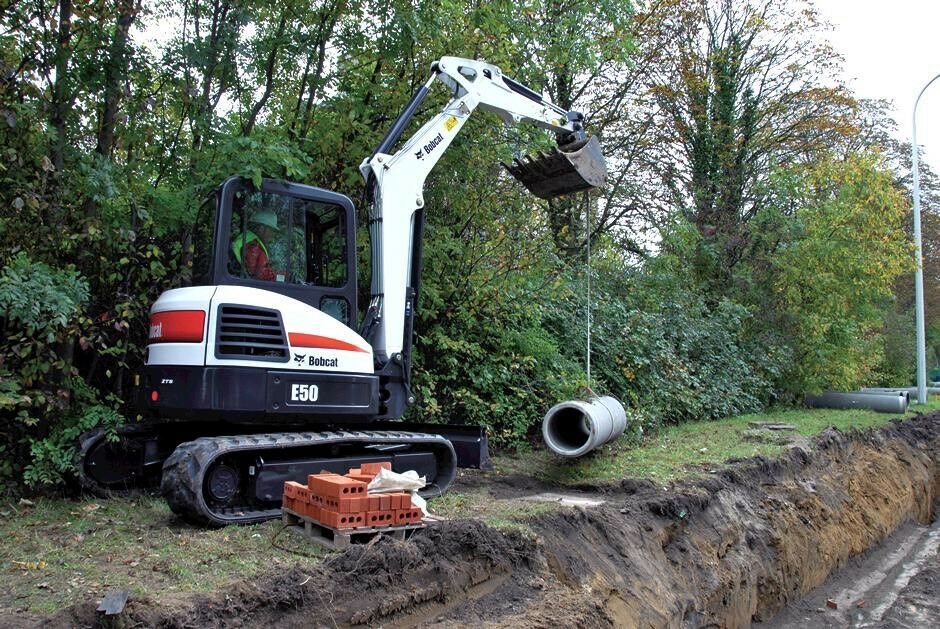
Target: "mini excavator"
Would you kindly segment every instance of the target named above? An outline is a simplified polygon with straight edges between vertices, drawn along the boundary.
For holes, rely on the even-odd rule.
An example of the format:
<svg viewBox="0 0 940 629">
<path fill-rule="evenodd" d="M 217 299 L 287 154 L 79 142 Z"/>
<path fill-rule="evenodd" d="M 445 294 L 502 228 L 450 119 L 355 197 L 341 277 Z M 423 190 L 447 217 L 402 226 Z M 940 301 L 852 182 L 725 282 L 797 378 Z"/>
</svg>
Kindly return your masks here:
<svg viewBox="0 0 940 629">
<path fill-rule="evenodd" d="M 125 426 L 116 435 L 97 430 L 80 439 L 79 474 L 85 487 L 104 495 L 158 485 L 173 511 L 191 522 L 216 526 L 257 522 L 279 516 L 283 483 L 325 470 L 341 472 L 368 462 L 392 461 L 394 471 L 416 470 L 429 481 L 422 494 L 429 497 L 446 491 L 458 468 L 488 465 L 486 434 L 480 427 L 396 422 L 416 400 L 411 387 L 413 326 L 420 285 L 426 178 L 476 108 L 495 113 L 507 124 L 532 123 L 555 134 L 557 149 L 502 165 L 532 193 L 544 199 L 604 186 L 607 168 L 597 139 L 587 137 L 581 113 L 563 110 L 486 62 L 445 56 L 431 66 L 431 76 L 412 97 L 372 155 L 359 166 L 366 183 L 371 249 L 371 298 L 360 319 L 356 281 L 356 222 L 353 202 L 342 194 L 308 185 L 265 179 L 259 186 L 240 176 L 226 179 L 201 208 L 194 232 L 193 285 L 165 291 L 152 306 L 146 362 L 138 381 L 138 403 L 145 420 Z M 396 151 L 391 152 L 437 80 L 453 94 L 449 102 Z"/>
</svg>

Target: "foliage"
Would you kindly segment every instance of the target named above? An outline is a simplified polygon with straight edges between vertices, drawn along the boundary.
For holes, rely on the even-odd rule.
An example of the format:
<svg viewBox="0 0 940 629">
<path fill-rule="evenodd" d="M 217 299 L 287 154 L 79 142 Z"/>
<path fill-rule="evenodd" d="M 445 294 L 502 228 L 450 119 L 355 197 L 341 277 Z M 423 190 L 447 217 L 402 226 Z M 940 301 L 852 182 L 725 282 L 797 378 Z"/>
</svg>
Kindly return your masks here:
<svg viewBox="0 0 940 629">
<path fill-rule="evenodd" d="M 880 333 L 891 304 L 893 283 L 900 274 L 911 270 L 911 247 L 901 230 L 908 205 L 893 184 L 890 173 L 881 167 L 875 154 L 850 155 L 844 160 L 823 159 L 798 171 L 787 196 L 788 207 L 776 207 L 761 219 L 766 222 L 782 219 L 781 244 L 771 258 L 768 273 L 772 277 L 770 298 L 779 328 L 787 334 L 795 350 L 794 361 L 786 373 L 783 385 L 789 392 L 816 391 L 827 388 L 846 389 L 859 386 L 875 374 L 884 354 L 884 339 Z"/>
<path fill-rule="evenodd" d="M 592 360 L 597 387 L 613 393 L 634 408 L 635 419 L 648 428 L 688 420 L 707 420 L 762 409 L 773 396 L 772 386 L 787 355 L 786 350 L 761 343 L 748 334 L 752 316 L 745 306 L 724 300 L 710 307 L 703 293 L 679 266 L 679 257 L 665 253 L 639 272 L 610 265 L 600 266 L 594 279 Z M 549 329 L 563 340 L 561 344 L 576 358 L 586 345 L 584 315 L 585 290 L 582 281 L 571 285 L 563 300 L 553 304 Z M 697 247 L 697 238 L 688 245 Z"/>
<path fill-rule="evenodd" d="M 88 296 L 88 285 L 73 267 L 57 270 L 44 263 L 34 262 L 22 251 L 9 260 L 0 273 L 0 307 L 5 341 L 0 352 L 0 407 L 3 413 L 1 448 L 8 462 L 0 470 L 0 480 L 8 480 L 12 473 L 19 470 L 25 457 L 19 456 L 24 440 L 49 430 L 48 416 L 67 408 L 69 393 L 68 380 L 74 369 L 67 359 L 69 348 L 77 336 L 79 319 Z"/>
<path fill-rule="evenodd" d="M 44 485 L 68 474 L 73 440 L 81 431 L 135 417 L 130 376 L 144 362 L 148 308 L 165 289 L 190 283 L 197 208 L 228 175 L 292 179 L 363 198 L 359 169 L 439 56 L 460 55 L 486 59 L 567 108 L 581 111 L 604 145 L 609 167 L 608 186 L 588 199 L 536 201 L 500 171 L 497 163 L 555 142 L 544 130 L 503 126 L 485 111 L 473 116 L 428 180 L 424 276 L 417 307 L 414 419 L 485 424 L 498 444 L 525 444 L 549 405 L 585 391 L 584 250 L 589 239 L 594 252 L 592 388 L 621 396 L 644 427 L 750 411 L 779 397 L 821 387 L 894 382 L 910 370 L 901 351 L 911 305 L 910 290 L 895 278 L 910 268 L 900 211 L 907 182 L 905 147 L 891 139 L 891 119 L 878 104 L 857 103 L 833 78 L 839 70 L 811 1 L 728 0 L 413 2 L 365 0 L 155 0 L 87 3 L 22 0 L 0 10 L 0 286 L 4 341 L 0 351 L 0 478 Z M 925 249 L 929 303 L 937 294 L 937 179 L 925 170 Z M 404 137 L 451 96 L 437 85 Z M 361 280 L 369 274 L 368 246 L 359 239 Z"/>
<path fill-rule="evenodd" d="M 118 400 L 113 398 L 102 404 L 98 399 L 97 392 L 79 379 L 74 379 L 69 382 L 73 396 L 68 411 L 52 427 L 48 435 L 41 438 L 30 437 L 28 441 L 31 461 L 23 470 L 23 480 L 33 487 L 54 486 L 62 483 L 72 473 L 79 438 L 83 433 L 98 428 L 107 429 L 111 438 L 117 438 L 114 430 L 125 422 L 124 417 L 113 408 Z"/>
</svg>

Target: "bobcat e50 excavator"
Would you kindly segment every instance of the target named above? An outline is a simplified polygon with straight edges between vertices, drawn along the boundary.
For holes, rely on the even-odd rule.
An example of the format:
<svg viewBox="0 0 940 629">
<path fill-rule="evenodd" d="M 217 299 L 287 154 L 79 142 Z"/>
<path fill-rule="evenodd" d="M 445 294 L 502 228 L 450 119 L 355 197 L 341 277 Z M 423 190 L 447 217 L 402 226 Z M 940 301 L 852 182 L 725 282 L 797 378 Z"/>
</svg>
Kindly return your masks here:
<svg viewBox="0 0 940 629">
<path fill-rule="evenodd" d="M 326 469 L 341 472 L 369 461 L 391 460 L 396 471 L 415 470 L 428 478 L 424 496 L 445 491 L 459 466 L 483 466 L 487 461 L 485 431 L 476 427 L 394 423 L 415 400 L 410 386 L 413 324 L 420 282 L 424 211 L 423 185 L 427 176 L 476 107 L 496 113 L 506 123 L 530 122 L 555 133 L 560 151 L 503 165 L 532 192 L 544 199 L 604 185 L 606 169 L 598 141 L 585 135 L 582 114 L 562 110 L 485 62 L 446 56 L 433 64 L 431 78 L 415 93 L 372 156 L 360 164 L 370 202 L 371 298 L 358 328 L 354 205 L 345 195 L 306 185 L 265 179 L 259 187 L 238 176 L 227 179 L 203 207 L 195 229 L 194 286 L 165 291 L 151 308 L 147 357 L 137 393 L 145 421 L 124 427 L 115 440 L 101 431 L 82 436 L 79 466 L 84 486 L 105 493 L 159 484 L 173 511 L 191 521 L 214 525 L 256 522 L 278 516 L 283 483 Z M 395 153 L 390 152 L 437 79 L 454 94 L 442 111 L 428 121 Z M 259 257 L 268 263 L 259 273 Z"/>
</svg>

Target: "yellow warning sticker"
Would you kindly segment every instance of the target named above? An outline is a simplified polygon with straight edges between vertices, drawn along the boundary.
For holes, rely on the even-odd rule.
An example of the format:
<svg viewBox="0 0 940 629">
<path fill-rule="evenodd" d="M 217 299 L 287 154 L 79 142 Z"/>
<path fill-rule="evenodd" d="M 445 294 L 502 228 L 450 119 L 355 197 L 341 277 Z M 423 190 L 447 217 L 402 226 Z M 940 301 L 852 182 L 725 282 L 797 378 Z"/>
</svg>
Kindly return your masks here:
<svg viewBox="0 0 940 629">
<path fill-rule="evenodd" d="M 454 116 L 450 116 L 445 120 L 444 125 L 445 129 L 449 132 L 457 125 L 458 119 Z"/>
</svg>

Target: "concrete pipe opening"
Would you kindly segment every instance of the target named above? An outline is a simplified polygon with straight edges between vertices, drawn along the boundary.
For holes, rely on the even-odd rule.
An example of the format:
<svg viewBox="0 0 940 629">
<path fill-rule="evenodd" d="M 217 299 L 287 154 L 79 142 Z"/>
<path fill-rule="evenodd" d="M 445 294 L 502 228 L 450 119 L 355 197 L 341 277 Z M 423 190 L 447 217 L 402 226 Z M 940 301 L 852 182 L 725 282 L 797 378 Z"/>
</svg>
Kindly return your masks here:
<svg viewBox="0 0 940 629">
<path fill-rule="evenodd" d="M 626 414 L 622 405 L 615 398 L 604 396 L 586 401 L 575 400 L 563 402 L 552 407 L 546 414 L 542 423 L 543 438 L 546 444 L 553 452 L 566 457 L 579 457 L 619 437 L 626 428 Z"/>
</svg>

